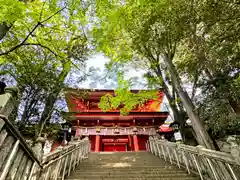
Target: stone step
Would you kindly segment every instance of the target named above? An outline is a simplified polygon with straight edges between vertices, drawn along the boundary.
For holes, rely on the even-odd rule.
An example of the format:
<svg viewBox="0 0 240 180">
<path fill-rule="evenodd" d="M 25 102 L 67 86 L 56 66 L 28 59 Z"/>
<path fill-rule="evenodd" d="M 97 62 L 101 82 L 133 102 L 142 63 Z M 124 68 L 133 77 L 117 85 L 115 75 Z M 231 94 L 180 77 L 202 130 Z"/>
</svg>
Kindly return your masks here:
<svg viewBox="0 0 240 180">
<path fill-rule="evenodd" d="M 75 170 L 74 174 L 90 174 L 90 173 L 91 172 L 91 174 L 115 174 L 121 173 L 134 174 L 138 173 L 143 174 L 171 174 L 177 174 L 175 173 L 182 174 L 180 173 L 186 174 L 186 171 L 182 170 L 174 170 L 176 171 L 171 170 L 173 171 L 165 170 L 166 171 L 162 170 L 151 171 L 143 170 L 139 169 L 139 171 L 135 170 L 135 171 L 132 170 L 124 171 L 120 169 L 121 170 L 111 170 L 99 171 L 85 171 Z"/>
<path fill-rule="evenodd" d="M 181 170 L 173 166 L 152 166 L 154 167 L 149 166 L 145 166 L 131 167 L 99 167 L 93 166 L 89 166 L 87 167 L 79 167 L 75 170 L 84 171 L 99 171 L 99 172 L 103 170 L 106 171 L 120 171 L 118 170 L 125 171 L 154 171 L 152 172 L 157 171 L 163 171 L 172 170 L 176 171 Z"/>
<path fill-rule="evenodd" d="M 189 175 L 184 169 L 180 169 L 176 166 L 165 161 L 149 153 L 145 152 L 115 152 L 111 153 L 92 153 L 89 155 L 89 159 L 82 161 L 72 174 L 66 180 L 199 180 L 199 178 L 193 175 Z"/>
<path fill-rule="evenodd" d="M 99 168 L 114 168 L 114 167 L 118 168 L 122 167 L 120 168 L 127 168 L 129 167 L 136 168 L 140 167 L 139 168 L 147 167 L 152 168 L 156 167 L 157 168 L 162 168 L 167 167 L 172 168 L 176 168 L 176 167 L 173 163 L 172 165 L 166 164 L 150 164 L 152 163 L 148 164 L 147 163 L 145 164 L 139 164 L 141 165 L 137 164 L 120 162 L 119 163 L 115 163 L 99 164 L 94 164 L 96 165 L 88 164 L 81 164 L 81 167 L 90 168 L 94 167 Z"/>
<path fill-rule="evenodd" d="M 128 163 L 141 165 L 139 164 L 153 164 L 153 165 L 157 164 L 161 165 L 170 164 L 162 161 L 163 160 L 158 159 L 155 161 L 147 160 L 149 161 L 145 160 L 147 161 L 140 161 L 136 159 L 132 160 L 126 160 L 118 159 L 120 160 L 116 159 L 118 160 L 103 160 L 95 161 L 91 161 L 85 162 L 87 161 L 80 163 L 83 165 L 92 164 L 94 163 L 96 165 L 105 165 L 107 163 L 119 163 L 121 162 Z M 102 162 L 99 162 L 100 161 Z"/>
<path fill-rule="evenodd" d="M 125 177 L 121 177 L 117 178 L 113 177 L 97 177 L 96 179 L 94 178 L 88 177 L 84 178 L 72 177 L 68 177 L 67 180 L 199 180 L 201 179 L 196 179 L 196 177 L 171 177 L 161 178 L 161 179 L 158 177 L 153 177 L 149 178 L 143 177 L 133 177 L 125 179 L 127 178 Z"/>
<path fill-rule="evenodd" d="M 133 170 L 138 169 L 136 170 L 140 169 L 145 170 L 143 169 L 152 170 L 161 170 L 159 169 L 168 170 L 178 170 L 179 168 L 175 166 L 171 165 L 167 166 L 168 165 L 162 166 L 145 166 L 147 165 L 141 166 L 124 166 L 124 164 L 120 164 L 119 165 L 120 166 L 116 166 L 118 165 L 117 163 L 115 166 L 86 166 L 81 166 L 81 165 L 76 168 L 77 169 L 81 170 L 82 169 L 86 170 L 97 169 L 101 171 L 102 169 L 109 170 L 114 169 L 112 170 L 116 169 L 115 170 L 119 169 L 124 170 Z"/>
<path fill-rule="evenodd" d="M 84 177 L 84 178 L 89 177 L 93 178 L 102 177 L 113 177 L 117 178 L 122 177 L 129 178 L 138 177 L 142 177 L 144 174 L 144 177 L 148 178 L 155 177 L 163 178 L 170 177 L 188 177 L 190 176 L 191 178 L 191 175 L 184 173 L 170 173 L 172 174 L 166 173 L 167 174 L 161 173 L 147 174 L 137 173 L 133 174 L 135 173 L 124 174 L 119 172 L 120 173 L 116 173 L 110 174 L 112 173 L 104 174 L 90 174 L 92 173 L 86 174 L 78 173 L 74 173 L 74 176 L 72 177 L 81 177 L 79 178 Z"/>
<path fill-rule="evenodd" d="M 103 165 L 107 163 L 105 162 L 110 163 L 117 163 L 121 162 L 137 164 L 155 164 L 153 165 L 157 164 L 162 165 L 168 164 L 170 163 L 162 162 L 162 160 L 158 161 L 160 162 L 156 161 L 150 161 L 152 160 L 146 161 L 148 160 L 144 161 L 132 160 L 133 161 L 129 160 L 124 160 L 118 159 L 120 160 L 107 160 L 109 161 L 104 160 L 94 161 L 82 162 L 82 165 L 92 164 L 93 163 L 97 165 Z M 100 161 L 102 162 L 99 162 Z"/>
</svg>

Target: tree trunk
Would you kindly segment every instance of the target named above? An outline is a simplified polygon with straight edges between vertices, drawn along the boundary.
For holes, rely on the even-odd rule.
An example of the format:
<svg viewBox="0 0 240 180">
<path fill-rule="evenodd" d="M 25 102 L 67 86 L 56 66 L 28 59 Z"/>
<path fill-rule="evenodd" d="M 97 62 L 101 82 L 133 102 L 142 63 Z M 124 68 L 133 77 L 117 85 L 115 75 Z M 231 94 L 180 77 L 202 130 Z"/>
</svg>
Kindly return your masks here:
<svg viewBox="0 0 240 180">
<path fill-rule="evenodd" d="M 185 134 L 185 129 L 184 131 L 185 125 L 185 118 L 183 116 L 183 112 L 177 108 L 176 102 L 174 97 L 170 94 L 170 91 L 166 82 L 164 81 L 163 76 L 161 70 L 159 66 L 158 65 L 155 72 L 160 79 L 161 77 L 163 81 L 162 86 L 166 96 L 169 102 L 171 108 L 173 112 L 174 120 L 175 121 L 179 123 L 180 125 L 180 132 L 182 136 L 182 139 L 184 143 L 186 142 L 185 139 L 186 141 Z M 171 87 L 174 88 L 176 87 Z"/>
<path fill-rule="evenodd" d="M 163 59 L 171 75 L 173 82 L 172 82 L 175 87 L 180 98 L 183 103 L 183 105 L 185 108 L 187 112 L 188 116 L 192 122 L 193 128 L 197 135 L 197 140 L 199 144 L 204 146 L 209 149 L 215 149 L 215 147 L 211 138 L 207 132 L 204 126 L 204 124 L 200 119 L 198 115 L 194 112 L 194 106 L 191 100 L 186 91 L 182 88 L 180 79 L 179 78 L 178 74 L 172 62 L 171 58 L 164 54 Z"/>
<path fill-rule="evenodd" d="M 46 123 L 46 122 L 50 121 L 54 106 L 54 105 L 57 100 L 59 94 L 61 90 L 61 89 L 58 90 L 52 93 L 50 91 L 50 93 L 46 99 L 45 104 L 45 106 L 42 114 L 40 119 L 39 126 L 39 131 L 37 133 L 37 137 L 41 137 L 42 133 L 43 130 Z"/>
<path fill-rule="evenodd" d="M 54 105 L 57 100 L 58 96 L 62 89 L 64 82 L 65 79 L 69 72 L 71 68 L 71 61 L 68 61 L 63 64 L 63 69 L 60 74 L 58 80 L 53 88 L 53 92 L 50 92 L 50 93 L 46 99 L 45 104 L 45 106 L 42 114 L 40 119 L 39 126 L 40 127 L 39 132 L 38 132 L 36 137 L 41 137 L 42 133 L 42 132 L 47 121 L 50 121 L 54 106 Z"/>
<path fill-rule="evenodd" d="M 34 88 L 32 93 L 32 91 L 31 91 L 28 93 L 29 99 L 25 101 L 26 103 L 24 107 L 24 110 L 22 114 L 21 121 L 19 123 L 19 130 L 24 129 L 27 123 L 29 123 L 29 119 L 33 113 L 35 107 L 38 101 L 41 100 L 40 96 L 38 95 L 38 91 L 34 91 Z"/>
</svg>

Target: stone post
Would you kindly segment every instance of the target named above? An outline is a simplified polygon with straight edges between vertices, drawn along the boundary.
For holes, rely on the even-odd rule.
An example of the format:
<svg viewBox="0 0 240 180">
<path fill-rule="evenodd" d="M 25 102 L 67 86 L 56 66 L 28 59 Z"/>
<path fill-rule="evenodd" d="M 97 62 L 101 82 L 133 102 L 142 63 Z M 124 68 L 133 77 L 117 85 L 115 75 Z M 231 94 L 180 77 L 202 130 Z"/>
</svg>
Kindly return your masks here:
<svg viewBox="0 0 240 180">
<path fill-rule="evenodd" d="M 40 162 L 42 161 L 43 156 L 44 152 L 43 149 L 45 141 L 45 138 L 41 137 L 38 137 L 33 145 L 32 149 L 33 151 L 36 155 Z"/>
<path fill-rule="evenodd" d="M 240 146 L 236 145 L 232 146 L 231 147 L 231 154 L 235 159 L 235 160 L 239 166 L 240 164 Z"/>
<path fill-rule="evenodd" d="M 236 137 L 234 136 L 230 136 L 227 138 L 227 142 L 231 145 L 230 150 L 231 155 L 233 156 L 236 162 L 236 163 L 240 165 L 240 147 L 236 142 Z"/>
<path fill-rule="evenodd" d="M 15 99 L 17 98 L 18 90 L 19 89 L 12 87 L 14 88 L 6 88 L 4 92 L 5 93 L 0 94 L 0 114 L 5 115 L 3 116 L 8 117 L 11 113 L 14 108 Z"/>
</svg>

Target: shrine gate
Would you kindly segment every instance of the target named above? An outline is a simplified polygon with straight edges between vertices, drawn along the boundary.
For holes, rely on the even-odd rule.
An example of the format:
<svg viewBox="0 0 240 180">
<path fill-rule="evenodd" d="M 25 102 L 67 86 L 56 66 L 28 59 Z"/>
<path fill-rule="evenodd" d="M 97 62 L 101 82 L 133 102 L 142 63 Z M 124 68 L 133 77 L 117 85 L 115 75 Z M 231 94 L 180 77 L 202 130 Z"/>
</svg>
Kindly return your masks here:
<svg viewBox="0 0 240 180">
<path fill-rule="evenodd" d="M 91 142 L 91 149 L 96 152 L 103 151 L 146 151 L 146 142 L 149 138 L 149 136 L 155 136 L 158 130 L 160 125 L 162 125 L 168 116 L 168 112 L 160 112 L 160 107 L 165 93 L 159 91 L 157 100 L 151 100 L 147 102 L 142 106 L 135 109 L 125 116 L 120 115 L 119 110 L 113 110 L 106 112 L 102 112 L 98 105 L 101 97 L 106 94 L 114 95 L 114 90 L 91 90 L 85 89 L 81 90 L 73 89 L 68 89 L 66 96 L 69 112 L 64 116 L 71 120 L 73 130 L 77 136 L 88 136 Z M 137 93 L 139 90 L 132 90 L 131 93 Z"/>
</svg>

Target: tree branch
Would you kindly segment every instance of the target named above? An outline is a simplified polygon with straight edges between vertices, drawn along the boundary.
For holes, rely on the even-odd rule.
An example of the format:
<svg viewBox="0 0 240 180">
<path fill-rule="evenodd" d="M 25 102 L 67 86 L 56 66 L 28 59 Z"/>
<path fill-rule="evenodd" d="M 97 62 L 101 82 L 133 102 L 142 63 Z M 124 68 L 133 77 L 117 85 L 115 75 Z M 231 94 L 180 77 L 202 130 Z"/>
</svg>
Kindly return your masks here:
<svg viewBox="0 0 240 180">
<path fill-rule="evenodd" d="M 23 45 L 29 46 L 30 45 L 35 46 L 39 46 L 46 49 L 51 52 L 54 56 L 63 58 L 64 57 L 60 56 L 57 54 L 52 50 L 48 47 L 39 43 L 24 43 Z"/>
<path fill-rule="evenodd" d="M 42 21 L 37 23 L 29 33 L 24 39 L 21 43 L 13 47 L 9 50 L 5 52 L 1 53 L 0 52 L 0 56 L 9 54 L 11 52 L 19 48 L 25 44 L 25 43 L 28 39 L 39 26 L 47 21 L 53 17 L 57 14 L 62 11 L 67 7 L 65 6 L 59 10 L 44 20 Z"/>
<path fill-rule="evenodd" d="M 193 100 L 195 96 L 197 88 L 197 84 L 199 79 L 199 74 L 197 73 L 199 73 L 197 69 L 196 72 L 196 73 L 194 77 L 194 81 L 192 89 L 193 89 L 192 92 L 191 96 L 191 100 Z"/>
<path fill-rule="evenodd" d="M 21 47 L 28 39 L 38 27 L 40 24 L 40 22 L 38 22 L 30 32 L 21 43 L 13 47 L 9 50 L 5 52 L 1 53 L 0 52 L 0 56 L 9 54 L 11 52 Z"/>
<path fill-rule="evenodd" d="M 65 9 L 66 9 L 66 6 L 64 6 L 64 7 L 57 11 L 53 14 L 44 20 L 39 23 L 42 24 L 44 23 L 59 13 Z"/>
</svg>

